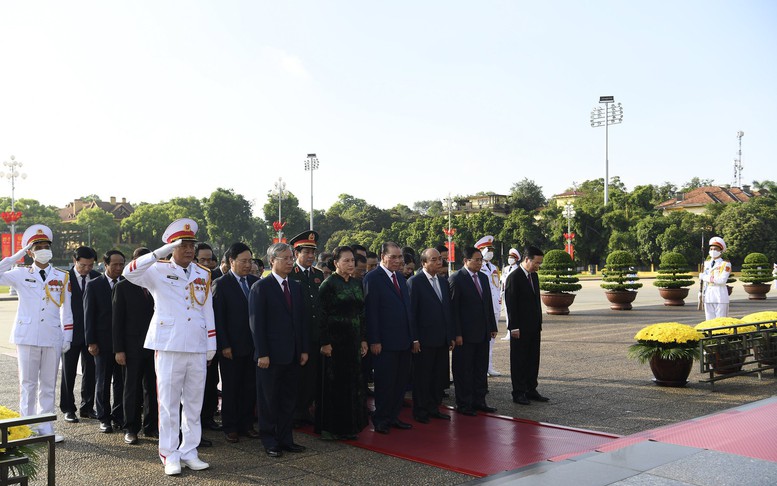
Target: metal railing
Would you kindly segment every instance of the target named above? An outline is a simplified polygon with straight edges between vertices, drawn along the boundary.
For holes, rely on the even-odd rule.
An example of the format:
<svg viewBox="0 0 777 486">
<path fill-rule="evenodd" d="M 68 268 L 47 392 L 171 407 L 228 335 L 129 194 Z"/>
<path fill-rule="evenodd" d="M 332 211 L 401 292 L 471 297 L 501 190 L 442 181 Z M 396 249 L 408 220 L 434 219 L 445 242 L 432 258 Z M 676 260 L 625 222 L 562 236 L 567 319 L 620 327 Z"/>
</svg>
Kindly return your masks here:
<svg viewBox="0 0 777 486">
<path fill-rule="evenodd" d="M 38 415 L 0 420 L 0 448 L 7 449 L 13 447 L 42 443 L 48 443 L 47 482 L 49 486 L 55 486 L 55 438 L 54 434 L 44 435 L 35 435 L 22 439 L 8 441 L 10 427 L 47 422 L 56 420 L 56 414 L 42 414 Z M 9 476 L 11 467 L 25 464 L 29 462 L 29 458 L 21 456 L 0 460 L 0 485 L 7 485 L 16 484 L 26 486 L 29 480 L 28 476 Z"/>
<path fill-rule="evenodd" d="M 709 375 L 709 377 L 698 381 L 712 384 L 714 390 L 714 382 L 733 377 L 755 373 L 761 378 L 761 372 L 772 369 L 777 376 L 777 321 L 766 321 L 755 323 L 746 323 L 707 329 L 701 331 L 704 337 L 699 341 L 700 351 L 700 373 Z"/>
</svg>

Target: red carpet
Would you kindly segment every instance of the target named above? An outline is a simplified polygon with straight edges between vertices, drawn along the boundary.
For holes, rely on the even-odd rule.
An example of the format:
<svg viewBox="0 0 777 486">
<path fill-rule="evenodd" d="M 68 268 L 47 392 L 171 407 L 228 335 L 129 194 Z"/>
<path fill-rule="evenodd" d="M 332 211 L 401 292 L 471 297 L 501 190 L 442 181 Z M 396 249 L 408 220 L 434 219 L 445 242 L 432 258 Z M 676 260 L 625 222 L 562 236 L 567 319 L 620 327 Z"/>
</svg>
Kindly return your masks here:
<svg viewBox="0 0 777 486">
<path fill-rule="evenodd" d="M 770 398 L 707 416 L 632 435 L 617 440 L 596 449 L 603 452 L 615 450 L 641 441 L 650 440 L 678 445 L 708 449 L 770 461 L 777 463 L 777 398 Z"/>
<path fill-rule="evenodd" d="M 479 477 L 514 469 L 562 455 L 574 455 L 595 449 L 602 444 L 610 442 L 618 436 L 507 417 L 480 413 L 477 417 L 467 417 L 448 410 L 452 415 L 451 422 L 431 418 L 430 424 L 421 424 L 412 420 L 410 409 L 404 408 L 401 419 L 414 425 L 412 430 L 392 429 L 388 436 L 374 433 L 369 425 L 360 435 L 358 441 L 348 441 L 350 445 L 413 461 Z"/>
</svg>

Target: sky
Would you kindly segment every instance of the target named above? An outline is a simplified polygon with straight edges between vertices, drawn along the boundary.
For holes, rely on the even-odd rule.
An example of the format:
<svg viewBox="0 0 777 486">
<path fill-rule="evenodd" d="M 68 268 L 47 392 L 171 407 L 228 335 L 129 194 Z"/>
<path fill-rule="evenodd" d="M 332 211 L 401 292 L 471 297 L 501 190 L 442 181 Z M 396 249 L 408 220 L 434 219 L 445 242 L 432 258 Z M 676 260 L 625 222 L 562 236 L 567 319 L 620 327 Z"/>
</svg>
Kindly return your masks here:
<svg viewBox="0 0 777 486">
<path fill-rule="evenodd" d="M 0 161 L 16 156 L 28 178 L 17 181 L 15 196 L 61 207 L 79 196 L 124 197 L 131 203 L 163 201 L 182 196 L 206 197 L 218 187 L 230 188 L 254 202 L 258 213 L 280 177 L 306 211 L 310 206 L 310 173 L 303 170 L 307 153 L 316 153 L 321 166 L 313 174 L 314 208 L 326 209 L 344 192 L 383 208 L 481 191 L 508 194 L 512 185 L 525 177 L 536 182 L 549 197 L 586 180 L 605 177 L 605 128 L 591 128 L 589 115 L 601 96 L 610 95 L 623 105 L 623 123 L 609 128 L 609 172 L 631 188 L 641 184 L 683 183 L 696 176 L 731 185 L 741 129 L 743 182 L 777 178 L 777 2 L 769 1 L 441 1 L 137 1 L 127 2 L 81 1 L 0 2 Z M 0 180 L 0 195 L 10 195 L 10 181 Z"/>
</svg>

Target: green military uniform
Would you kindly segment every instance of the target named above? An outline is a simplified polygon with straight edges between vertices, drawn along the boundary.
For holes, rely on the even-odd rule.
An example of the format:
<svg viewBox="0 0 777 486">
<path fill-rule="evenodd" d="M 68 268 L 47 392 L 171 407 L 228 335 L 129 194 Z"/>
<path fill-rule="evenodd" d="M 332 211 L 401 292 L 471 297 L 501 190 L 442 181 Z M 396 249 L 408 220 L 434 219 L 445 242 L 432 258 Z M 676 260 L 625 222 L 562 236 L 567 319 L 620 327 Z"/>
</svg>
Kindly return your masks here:
<svg viewBox="0 0 777 486">
<path fill-rule="evenodd" d="M 324 273 L 312 266 L 304 270 L 296 261 L 292 271 L 289 275 L 289 278 L 299 282 L 302 288 L 303 304 L 305 308 L 305 313 L 309 318 L 309 325 L 308 332 L 310 353 L 307 364 L 303 367 L 298 388 L 297 404 L 294 419 L 296 424 L 312 423 L 313 416 L 310 412 L 310 408 L 316 400 L 321 381 L 319 373 L 320 363 L 319 321 L 320 317 L 319 294 L 319 287 L 324 279 Z M 289 242 L 296 252 L 304 248 L 316 248 L 319 235 L 314 231 L 306 231 L 294 237 Z"/>
</svg>

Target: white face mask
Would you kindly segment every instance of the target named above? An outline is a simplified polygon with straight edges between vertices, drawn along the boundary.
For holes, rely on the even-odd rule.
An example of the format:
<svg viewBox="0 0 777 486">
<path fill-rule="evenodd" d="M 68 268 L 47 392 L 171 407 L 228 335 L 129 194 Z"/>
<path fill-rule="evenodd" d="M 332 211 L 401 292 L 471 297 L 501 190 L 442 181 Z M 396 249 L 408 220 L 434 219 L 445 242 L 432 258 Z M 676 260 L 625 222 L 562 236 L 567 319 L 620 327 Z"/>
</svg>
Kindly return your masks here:
<svg viewBox="0 0 777 486">
<path fill-rule="evenodd" d="M 710 249 L 709 254 L 712 259 L 716 259 L 721 256 L 721 252 L 716 250 L 711 250 Z"/>
<path fill-rule="evenodd" d="M 34 256 L 34 260 L 42 264 L 46 264 L 51 260 L 52 256 L 52 251 L 48 249 L 41 249 L 33 252 Z"/>
<path fill-rule="evenodd" d="M 482 256 L 485 261 L 490 261 L 493 257 L 493 252 L 491 251 L 486 251 Z"/>
<path fill-rule="evenodd" d="M 514 265 L 516 263 L 516 259 L 512 257 L 509 257 L 508 260 L 508 264 L 510 265 Z"/>
</svg>

